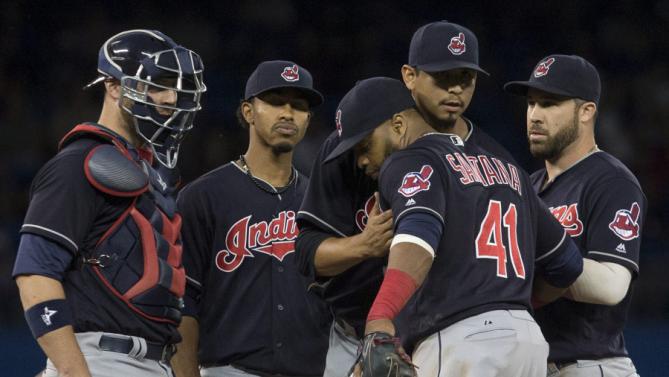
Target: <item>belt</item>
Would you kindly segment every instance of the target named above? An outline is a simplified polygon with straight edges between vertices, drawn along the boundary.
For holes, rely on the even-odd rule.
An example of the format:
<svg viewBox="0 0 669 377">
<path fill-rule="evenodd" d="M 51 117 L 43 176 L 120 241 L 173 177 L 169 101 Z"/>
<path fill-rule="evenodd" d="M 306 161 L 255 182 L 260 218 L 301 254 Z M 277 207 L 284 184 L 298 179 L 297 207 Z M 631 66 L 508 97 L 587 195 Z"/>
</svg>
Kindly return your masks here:
<svg viewBox="0 0 669 377">
<path fill-rule="evenodd" d="M 99 342 L 100 350 L 129 354 L 133 351 L 134 345 L 133 339 L 129 337 L 127 338 L 120 338 L 106 335 L 102 335 Z M 144 358 L 147 359 L 168 363 L 172 357 L 176 352 L 176 346 L 173 344 L 163 345 L 155 343 L 146 342 L 147 348 Z"/>
</svg>

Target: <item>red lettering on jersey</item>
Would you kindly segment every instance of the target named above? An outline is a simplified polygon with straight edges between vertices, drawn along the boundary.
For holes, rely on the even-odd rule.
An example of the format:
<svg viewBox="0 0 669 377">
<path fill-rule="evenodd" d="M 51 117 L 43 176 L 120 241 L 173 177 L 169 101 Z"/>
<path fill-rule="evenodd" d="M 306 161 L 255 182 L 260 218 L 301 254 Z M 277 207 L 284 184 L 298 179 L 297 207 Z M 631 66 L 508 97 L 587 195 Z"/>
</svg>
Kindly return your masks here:
<svg viewBox="0 0 669 377">
<path fill-rule="evenodd" d="M 511 180 L 509 174 L 506 169 L 503 162 L 496 158 L 492 158 L 493 163 L 494 163 L 498 170 L 503 180 L 503 184 L 508 184 Z"/>
<path fill-rule="evenodd" d="M 254 257 L 252 250 L 275 257 L 278 261 L 283 261 L 284 257 L 294 251 L 294 241 L 298 234 L 294 211 L 283 211 L 268 223 L 264 221 L 249 225 L 251 215 L 237 221 L 229 230 L 226 236 L 226 249 L 218 251 L 215 261 L 218 268 L 225 272 L 231 272 L 238 268 L 246 257 Z"/>
<path fill-rule="evenodd" d="M 521 195 L 522 195 L 522 189 L 518 171 L 516 167 L 513 165 L 509 163 L 508 165 L 511 176 L 510 186 Z"/>
<path fill-rule="evenodd" d="M 490 161 L 488 157 L 484 155 L 474 156 L 462 155 L 458 152 L 451 154 L 447 154 L 445 157 L 453 169 L 461 174 L 460 182 L 466 185 L 476 182 L 481 184 L 485 187 L 495 184 L 501 184 L 508 185 L 522 196 L 522 187 L 518 170 L 515 166 L 509 163 L 505 165 L 502 161 L 492 157 L 493 165 Z"/>
<path fill-rule="evenodd" d="M 506 184 L 506 182 L 501 178 L 499 173 L 495 170 L 492 164 L 488 158 L 488 156 L 482 155 L 478 157 L 484 173 L 486 177 L 488 184 L 491 185 L 495 183 L 500 184 Z"/>
<path fill-rule="evenodd" d="M 355 217 L 355 221 L 358 228 L 361 232 L 365 229 L 368 218 L 373 208 L 376 204 L 376 200 L 374 194 L 367 199 L 365 203 L 364 208 L 357 210 Z"/>
<path fill-rule="evenodd" d="M 488 182 L 484 179 L 483 175 L 479 169 L 478 164 L 478 158 L 475 156 L 466 156 L 466 157 L 472 168 L 472 170 L 474 174 L 475 180 L 480 183 L 484 186 L 488 186 Z"/>
<path fill-rule="evenodd" d="M 578 206 L 578 202 L 573 204 L 549 208 L 551 212 L 571 237 L 576 237 L 582 234 L 584 227 L 582 222 L 579 218 L 577 206 Z"/>
<path fill-rule="evenodd" d="M 461 183 L 465 184 L 465 185 L 469 184 L 473 182 L 473 178 L 468 174 L 466 168 L 462 166 L 462 162 L 456 162 L 456 158 L 451 154 L 447 154 L 446 157 L 447 160 L 453 169 L 461 174 L 462 176 L 460 179 Z"/>
</svg>

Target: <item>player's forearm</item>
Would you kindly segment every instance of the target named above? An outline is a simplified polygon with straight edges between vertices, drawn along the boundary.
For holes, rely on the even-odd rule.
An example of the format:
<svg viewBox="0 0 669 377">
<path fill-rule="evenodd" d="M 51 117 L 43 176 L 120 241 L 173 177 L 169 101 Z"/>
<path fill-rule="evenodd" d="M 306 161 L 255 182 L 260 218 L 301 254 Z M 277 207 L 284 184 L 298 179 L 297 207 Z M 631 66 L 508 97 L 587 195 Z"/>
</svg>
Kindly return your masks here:
<svg viewBox="0 0 669 377">
<path fill-rule="evenodd" d="M 183 340 L 177 346 L 177 351 L 171 361 L 172 366 L 176 377 L 200 377 L 198 362 L 197 352 L 199 340 L 199 324 L 195 318 L 188 316 L 184 316 L 180 325 L 179 331 Z"/>
<path fill-rule="evenodd" d="M 532 297 L 532 307 L 537 308 L 543 306 L 558 299 L 566 292 L 567 288 L 556 287 L 550 284 L 545 280 L 541 277 L 537 275 L 534 280 L 533 284 Z"/>
<path fill-rule="evenodd" d="M 314 258 L 314 266 L 318 276 L 335 276 L 345 271 L 363 261 L 371 256 L 369 248 L 365 243 L 361 234 L 343 238 L 332 237 L 325 240 L 321 243 L 316 251 Z"/>
<path fill-rule="evenodd" d="M 76 340 L 72 326 L 65 326 L 40 336 L 37 340 L 40 346 L 59 372 L 60 376 L 78 376 L 86 377 L 90 376 L 86 362 Z M 24 311 L 36 305 L 46 301 L 65 298 L 63 287 L 59 281 L 51 278 L 37 275 L 31 275 L 27 276 L 19 276 L 16 280 L 18 286 Z"/>
<path fill-rule="evenodd" d="M 395 336 L 395 330 L 392 320 L 402 309 L 414 293 L 423 283 L 432 265 L 433 259 L 432 254 L 422 247 L 412 243 L 401 242 L 391 247 L 387 273 L 370 311 L 364 334 L 375 332 L 384 332 Z"/>
<path fill-rule="evenodd" d="M 584 258 L 583 272 L 569 289 L 566 296 L 576 301 L 594 304 L 607 305 L 611 306 L 616 305 L 623 300 L 627 293 L 631 279 L 631 272 L 626 268 L 616 263 L 600 262 Z"/>
</svg>

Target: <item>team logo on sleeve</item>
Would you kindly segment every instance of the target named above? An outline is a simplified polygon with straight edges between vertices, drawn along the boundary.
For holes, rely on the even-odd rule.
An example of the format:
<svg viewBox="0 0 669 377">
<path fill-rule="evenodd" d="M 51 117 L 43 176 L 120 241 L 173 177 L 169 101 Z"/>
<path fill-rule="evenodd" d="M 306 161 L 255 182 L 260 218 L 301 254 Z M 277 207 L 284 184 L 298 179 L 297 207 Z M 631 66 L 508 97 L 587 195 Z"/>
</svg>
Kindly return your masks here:
<svg viewBox="0 0 669 377">
<path fill-rule="evenodd" d="M 411 172 L 406 174 L 403 179 L 401 186 L 398 190 L 399 193 L 406 197 L 411 197 L 420 192 L 429 190 L 431 184 L 429 180 L 433 172 L 433 168 L 429 165 L 423 165 L 419 172 Z"/>
<path fill-rule="evenodd" d="M 463 54 L 466 50 L 465 37 L 464 33 L 460 32 L 458 36 L 451 38 L 450 43 L 448 46 L 449 52 L 450 50 L 453 55 L 459 55 Z"/>
<path fill-rule="evenodd" d="M 357 210 L 355 217 L 356 224 L 359 230 L 362 231 L 365 229 L 369 215 L 376 204 L 376 199 L 374 195 L 373 195 L 367 199 L 365 203 L 364 208 Z"/>
<path fill-rule="evenodd" d="M 638 222 L 640 212 L 640 208 L 637 202 L 634 202 L 629 210 L 627 209 L 621 209 L 616 212 L 614 219 L 609 225 L 609 228 L 620 238 L 625 241 L 629 241 L 638 237 L 640 228 Z"/>
<path fill-rule="evenodd" d="M 548 74 L 550 69 L 550 66 L 555 62 L 555 58 L 551 57 L 539 63 L 534 72 L 534 77 L 536 78 L 544 76 Z"/>
<path fill-rule="evenodd" d="M 578 208 L 578 203 L 573 203 L 573 204 L 554 207 L 549 208 L 551 212 L 571 237 L 576 237 L 582 234 L 584 227 L 583 222 L 579 219 Z"/>
<path fill-rule="evenodd" d="M 251 215 L 244 217 L 231 226 L 226 236 L 226 248 L 217 252 L 215 259 L 216 266 L 222 271 L 231 272 L 237 269 L 247 257 L 255 257 L 253 251 L 271 256 L 282 262 L 285 256 L 295 251 L 294 241 L 298 234 L 295 218 L 295 213 L 291 211 L 283 211 L 269 222 L 265 221 L 250 224 Z"/>
<path fill-rule="evenodd" d="M 291 67 L 285 67 L 281 75 L 284 80 L 288 82 L 294 82 L 299 80 L 299 68 L 296 64 Z"/>
</svg>

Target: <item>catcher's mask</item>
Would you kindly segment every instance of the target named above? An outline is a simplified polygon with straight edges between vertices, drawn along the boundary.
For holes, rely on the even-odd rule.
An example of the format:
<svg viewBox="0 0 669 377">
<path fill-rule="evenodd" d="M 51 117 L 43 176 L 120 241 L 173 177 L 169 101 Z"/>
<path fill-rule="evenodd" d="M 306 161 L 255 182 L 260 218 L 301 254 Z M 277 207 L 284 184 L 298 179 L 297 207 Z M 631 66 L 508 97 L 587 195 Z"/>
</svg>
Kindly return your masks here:
<svg viewBox="0 0 669 377">
<path fill-rule="evenodd" d="M 151 149 L 157 160 L 163 165 L 170 169 L 176 166 L 180 144 L 185 134 L 192 128 L 195 115 L 201 108 L 200 99 L 206 88 L 202 78 L 203 66 L 201 59 L 196 53 L 177 44 L 170 38 L 158 31 L 144 30 L 129 30 L 115 35 L 106 41 L 101 48 L 98 57 L 98 71 L 103 74 L 85 87 L 89 87 L 110 78 L 119 80 L 121 88 L 120 107 L 132 116 L 136 132 Z M 157 103 L 152 100 L 151 93 L 171 91 L 174 95 L 170 101 Z"/>
</svg>

